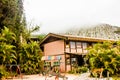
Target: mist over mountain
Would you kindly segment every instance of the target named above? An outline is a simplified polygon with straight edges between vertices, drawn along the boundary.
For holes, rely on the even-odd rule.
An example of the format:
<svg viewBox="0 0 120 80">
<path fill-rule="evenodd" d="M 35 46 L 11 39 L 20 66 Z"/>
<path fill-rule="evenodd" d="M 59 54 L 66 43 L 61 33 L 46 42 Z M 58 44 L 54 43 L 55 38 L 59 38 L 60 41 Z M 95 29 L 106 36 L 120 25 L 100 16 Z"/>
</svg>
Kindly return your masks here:
<svg viewBox="0 0 120 80">
<path fill-rule="evenodd" d="M 114 26 L 107 24 L 97 24 L 99 25 L 94 25 L 89 27 L 88 25 L 88 27 L 76 28 L 72 28 L 66 31 L 64 34 L 70 35 L 74 35 L 78 36 L 87 37 L 99 38 L 108 39 L 116 39 L 116 40 L 120 39 L 120 33 L 119 35 L 120 31 L 120 27 L 116 26 Z"/>
</svg>

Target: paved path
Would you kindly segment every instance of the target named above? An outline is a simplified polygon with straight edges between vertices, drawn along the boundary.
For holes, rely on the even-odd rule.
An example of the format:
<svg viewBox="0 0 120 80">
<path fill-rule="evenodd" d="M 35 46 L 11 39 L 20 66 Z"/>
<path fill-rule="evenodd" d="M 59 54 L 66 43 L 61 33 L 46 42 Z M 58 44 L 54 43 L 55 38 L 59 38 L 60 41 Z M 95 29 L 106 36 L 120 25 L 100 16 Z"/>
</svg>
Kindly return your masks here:
<svg viewBox="0 0 120 80">
<path fill-rule="evenodd" d="M 78 77 L 72 80 L 97 80 L 95 78 L 91 78 L 89 77 L 90 73 L 84 73 L 82 74 Z"/>
<path fill-rule="evenodd" d="M 27 75 L 23 76 L 23 78 L 18 78 L 20 79 L 16 78 L 18 79 L 8 79 L 11 80 L 45 80 L 45 76 L 35 75 Z M 66 80 L 73 80 L 78 77 L 80 76 L 78 75 L 74 75 L 68 74 L 65 76 L 69 79 Z M 46 80 L 55 80 L 55 76 L 51 76 L 53 77 L 47 77 Z M 59 80 L 63 80 L 63 78 L 59 78 Z"/>
<path fill-rule="evenodd" d="M 89 77 L 90 73 L 82 73 L 84 74 L 76 75 L 70 74 L 66 74 L 66 78 L 67 77 L 69 78 L 66 80 L 97 80 L 95 79 L 97 78 L 91 78 Z M 11 79 L 12 80 L 45 80 L 45 76 L 41 76 L 37 74 L 38 75 L 27 75 L 23 76 L 23 79 L 19 78 L 20 79 Z M 53 77 L 47 77 L 46 80 L 55 80 L 55 76 L 51 76 Z M 98 80 L 107 80 L 105 79 L 97 79 Z M 59 80 L 63 80 L 63 78 L 59 78 Z M 10 80 L 10 79 L 9 79 L 9 80 Z"/>
<path fill-rule="evenodd" d="M 108 80 L 105 78 L 92 78 L 88 77 L 90 76 L 90 73 L 84 73 L 82 74 L 78 77 L 72 80 Z M 112 80 L 112 78 L 108 79 L 111 80 Z"/>
</svg>

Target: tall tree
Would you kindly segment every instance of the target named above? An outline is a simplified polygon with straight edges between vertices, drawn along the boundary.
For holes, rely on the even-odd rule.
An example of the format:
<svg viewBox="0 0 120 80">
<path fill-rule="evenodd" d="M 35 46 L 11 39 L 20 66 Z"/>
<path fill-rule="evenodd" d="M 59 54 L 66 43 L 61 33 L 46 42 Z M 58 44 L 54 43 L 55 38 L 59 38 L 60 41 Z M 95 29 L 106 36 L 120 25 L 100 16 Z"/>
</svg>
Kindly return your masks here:
<svg viewBox="0 0 120 80">
<path fill-rule="evenodd" d="M 23 9 L 23 0 L 0 0 L 0 33 L 2 28 L 3 29 L 5 25 L 7 27 L 16 34 L 16 38 L 18 42 L 16 43 L 19 43 L 20 37 L 19 37 L 21 33 L 22 33 L 26 32 L 24 31 L 26 23 Z"/>
<path fill-rule="evenodd" d="M 22 0 L 9 0 L 11 1 L 7 0 L 0 0 L 0 28 L 3 29 L 4 27 L 5 26 L 12 29 L 13 31 L 15 30 L 13 30 L 15 26 L 18 26 L 15 24 L 20 24 L 22 20 L 23 11 L 23 7 Z"/>
</svg>

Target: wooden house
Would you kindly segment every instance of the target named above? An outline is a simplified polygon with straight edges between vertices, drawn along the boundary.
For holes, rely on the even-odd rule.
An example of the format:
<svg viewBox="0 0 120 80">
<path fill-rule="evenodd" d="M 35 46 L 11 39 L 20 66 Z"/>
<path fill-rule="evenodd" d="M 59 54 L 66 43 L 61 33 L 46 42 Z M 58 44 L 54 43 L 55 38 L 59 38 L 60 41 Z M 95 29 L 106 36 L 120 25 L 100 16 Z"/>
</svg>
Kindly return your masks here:
<svg viewBox="0 0 120 80">
<path fill-rule="evenodd" d="M 47 36 L 42 40 L 40 45 L 43 51 L 43 61 L 44 59 L 47 65 L 47 63 L 51 66 L 55 65 L 60 64 L 61 71 L 64 72 L 70 71 L 75 65 L 81 66 L 85 64 L 84 56 L 85 58 L 85 56 L 88 52 L 89 51 L 85 48 L 89 48 L 87 47 L 92 46 L 96 43 L 100 42 L 100 43 L 105 41 L 109 41 L 105 39 L 92 38 L 88 37 L 84 37 L 69 35 L 63 35 L 51 33 L 47 34 L 49 35 L 45 35 Z M 57 58 L 59 59 L 56 59 Z"/>
</svg>

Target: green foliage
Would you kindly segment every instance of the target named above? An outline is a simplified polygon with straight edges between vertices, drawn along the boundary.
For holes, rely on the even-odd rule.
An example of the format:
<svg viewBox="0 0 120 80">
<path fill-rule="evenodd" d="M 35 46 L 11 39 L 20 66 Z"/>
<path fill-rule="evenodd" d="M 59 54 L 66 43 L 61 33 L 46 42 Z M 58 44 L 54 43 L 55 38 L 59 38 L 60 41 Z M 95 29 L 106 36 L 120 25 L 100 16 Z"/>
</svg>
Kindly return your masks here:
<svg viewBox="0 0 120 80">
<path fill-rule="evenodd" d="M 13 64 L 20 64 L 20 65 L 22 72 L 27 73 L 25 74 L 30 74 L 39 73 L 41 70 L 43 66 L 43 62 L 41 60 L 42 55 L 42 51 L 41 51 L 38 43 L 34 41 L 34 42 L 24 43 L 26 42 L 22 43 L 21 49 L 20 47 L 19 50 L 20 48 L 19 53 L 16 54 L 17 50 L 16 52 L 16 46 L 12 43 L 16 41 L 15 39 L 16 39 L 15 37 L 16 35 L 10 31 L 9 30 L 9 29 L 5 27 L 0 34 L 0 62 L 1 60 L 0 65 L 5 65 L 3 66 L 10 64 L 8 65 Z M 1 73 L 1 74 L 2 77 L 7 76 L 3 74 Z M 6 75 L 7 70 L 6 72 L 6 70 L 4 71 L 0 71 L 3 72 L 5 72 Z"/>
<path fill-rule="evenodd" d="M 80 68 L 80 70 L 83 74 L 84 73 L 88 71 L 88 68 L 83 66 L 83 67 Z"/>
<path fill-rule="evenodd" d="M 8 77 L 9 74 L 6 70 L 5 66 L 1 65 L 0 66 L 0 79 L 7 77 Z"/>
<path fill-rule="evenodd" d="M 105 69 L 103 71 L 105 77 L 107 75 L 107 71 L 109 71 L 111 76 L 111 74 L 113 74 L 117 73 L 119 69 L 120 65 L 120 55 L 118 50 L 120 50 L 116 47 L 118 47 L 118 45 L 117 43 L 115 47 L 113 44 L 113 42 L 104 42 L 103 44 L 101 43 L 96 44 L 91 48 L 89 48 L 89 52 L 87 56 L 87 57 L 89 61 L 90 68 L 91 70 L 101 68 Z"/>
<path fill-rule="evenodd" d="M 74 68 L 70 71 L 67 73 L 75 74 L 79 74 L 84 73 L 88 71 L 88 68 L 83 66 L 79 67 Z"/>
<path fill-rule="evenodd" d="M 36 43 L 38 42 L 29 42 L 31 43 L 26 44 L 28 43 L 24 43 L 22 46 L 21 52 L 19 56 L 21 67 L 22 72 L 29 74 L 32 74 L 40 72 L 41 68 L 42 70 L 43 62 L 41 60 L 42 54 L 38 44 Z"/>
<path fill-rule="evenodd" d="M 9 0 L 11 1 L 7 0 L 0 0 L 0 30 L 4 28 L 4 26 L 7 26 L 10 30 L 10 27 L 12 31 L 12 28 L 14 32 L 16 25 L 16 24 L 20 24 L 22 22 L 23 8 L 22 0 Z"/>
<path fill-rule="evenodd" d="M 120 74 L 114 74 L 113 76 L 112 74 L 112 79 L 115 80 L 120 80 Z"/>
<path fill-rule="evenodd" d="M 25 17 L 23 13 L 23 0 L 0 0 L 0 32 L 1 34 L 1 30 L 5 28 L 4 26 L 5 26 L 11 31 L 15 34 L 17 35 L 15 36 L 16 42 L 11 43 L 15 45 L 13 46 L 18 46 L 16 47 L 16 51 L 18 54 L 20 47 L 20 35 L 21 33 L 25 33 L 26 27 L 25 28 L 26 24 Z M 12 41 L 10 39 L 7 41 Z"/>
<path fill-rule="evenodd" d="M 22 70 L 22 72 L 31 74 L 34 73 L 40 72 L 41 69 L 43 65 L 42 66 L 41 55 L 42 57 L 41 51 L 39 47 L 38 43 L 34 42 L 31 42 L 27 43 L 28 39 L 30 40 L 29 37 L 32 32 L 38 30 L 39 26 L 38 26 L 34 28 L 29 31 L 28 29 L 27 31 L 25 17 L 23 11 L 23 0 L 0 0 L 0 66 L 2 65 L 4 66 L 12 64 L 20 64 L 20 66 Z M 0 67 L 0 74 L 3 78 L 7 74 L 6 69 L 3 68 L 5 67 Z"/>
<path fill-rule="evenodd" d="M 47 34 L 42 34 L 39 36 L 38 37 L 40 40 L 41 41 L 46 35 Z"/>
<path fill-rule="evenodd" d="M 3 32 L 1 33 L 0 34 L 0 62 L 1 60 L 0 64 L 9 64 L 16 63 L 16 56 L 15 47 L 16 46 L 12 45 L 12 41 L 15 41 L 15 34 L 10 31 L 9 30 L 9 29 L 5 27 L 5 29 L 1 31 Z"/>
</svg>

